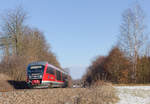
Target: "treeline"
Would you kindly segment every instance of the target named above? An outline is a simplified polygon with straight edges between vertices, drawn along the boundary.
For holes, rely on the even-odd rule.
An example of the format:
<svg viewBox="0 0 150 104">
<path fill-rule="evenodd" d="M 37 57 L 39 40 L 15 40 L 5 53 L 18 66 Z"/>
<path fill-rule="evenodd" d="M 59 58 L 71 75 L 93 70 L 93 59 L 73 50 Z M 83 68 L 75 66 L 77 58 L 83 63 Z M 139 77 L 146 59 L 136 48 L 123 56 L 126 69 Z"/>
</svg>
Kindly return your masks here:
<svg viewBox="0 0 150 104">
<path fill-rule="evenodd" d="M 0 39 L 0 50 L 1 54 L 0 67 L 0 72 L 3 73 L 4 73 L 10 76 L 15 80 L 26 80 L 26 68 L 29 63 L 33 61 L 47 61 L 52 64 L 60 68 L 62 68 L 61 67 L 55 55 L 51 50 L 50 44 L 47 43 L 43 33 L 38 29 L 36 28 L 32 28 L 25 24 L 27 16 L 26 12 L 21 8 L 20 7 L 15 9 L 7 11 L 2 17 L 1 15 L 2 22 L 1 26 Z"/>
<path fill-rule="evenodd" d="M 150 57 L 145 56 L 139 57 L 138 58 L 138 62 L 136 72 L 137 73 L 135 79 L 133 77 L 132 73 L 133 63 L 131 62 L 130 61 L 118 47 L 114 47 L 110 52 L 108 56 L 101 56 L 97 57 L 97 59 L 93 61 L 91 65 L 88 68 L 87 73 L 83 76 L 83 80 L 87 83 L 86 84 L 90 85 L 94 83 L 99 80 L 108 81 L 112 82 L 113 83 L 119 83 L 123 84 L 132 83 L 150 83 Z"/>
<path fill-rule="evenodd" d="M 120 35 L 118 40 L 118 44 L 114 47 L 112 49 L 109 53 L 108 56 L 100 56 L 92 62 L 92 64 L 88 67 L 87 72 L 83 77 L 83 79 L 86 83 L 87 84 L 92 85 L 90 84 L 97 82 L 95 81 L 102 80 L 109 81 L 115 83 L 150 83 L 150 45 L 148 37 L 150 35 L 146 33 L 146 26 L 144 20 L 145 15 L 142 9 L 138 3 L 137 2 L 134 6 L 126 10 L 125 11 L 122 16 L 122 23 L 120 27 Z"/>
</svg>

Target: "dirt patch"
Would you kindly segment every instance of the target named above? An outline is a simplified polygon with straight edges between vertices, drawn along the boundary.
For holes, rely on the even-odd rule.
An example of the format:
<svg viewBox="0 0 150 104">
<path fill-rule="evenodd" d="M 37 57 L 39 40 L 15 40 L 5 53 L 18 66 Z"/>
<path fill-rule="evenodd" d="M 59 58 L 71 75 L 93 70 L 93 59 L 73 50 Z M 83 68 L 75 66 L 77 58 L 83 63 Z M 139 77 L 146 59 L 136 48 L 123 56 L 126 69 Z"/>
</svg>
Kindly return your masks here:
<svg viewBox="0 0 150 104">
<path fill-rule="evenodd" d="M 10 77 L 4 74 L 0 73 L 0 81 L 4 81 L 12 79 Z"/>
<path fill-rule="evenodd" d="M 5 92 L 15 90 L 21 89 L 25 89 L 29 88 L 27 87 L 27 83 L 24 81 L 16 81 L 11 79 L 13 78 L 10 78 L 10 77 L 6 75 L 1 73 L 0 76 L 0 92 Z"/>
<path fill-rule="evenodd" d="M 0 92 L 10 91 L 14 89 L 13 86 L 8 83 L 9 82 L 7 81 L 12 79 L 8 76 L 4 74 L 0 73 Z"/>
<path fill-rule="evenodd" d="M 12 86 L 6 81 L 1 81 L 0 79 L 0 92 L 10 91 L 14 89 L 13 86 Z"/>
</svg>

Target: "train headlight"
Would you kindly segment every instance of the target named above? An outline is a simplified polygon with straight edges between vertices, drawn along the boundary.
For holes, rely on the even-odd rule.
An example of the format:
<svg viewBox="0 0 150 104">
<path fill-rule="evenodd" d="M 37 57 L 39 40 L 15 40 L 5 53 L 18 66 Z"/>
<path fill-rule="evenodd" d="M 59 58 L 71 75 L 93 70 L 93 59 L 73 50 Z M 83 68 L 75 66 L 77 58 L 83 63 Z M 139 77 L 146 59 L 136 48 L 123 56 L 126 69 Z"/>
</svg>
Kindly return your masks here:
<svg viewBox="0 0 150 104">
<path fill-rule="evenodd" d="M 33 77 L 29 75 L 29 79 L 31 79 Z"/>
<path fill-rule="evenodd" d="M 41 78 L 42 78 L 42 75 L 38 76 Z"/>
</svg>

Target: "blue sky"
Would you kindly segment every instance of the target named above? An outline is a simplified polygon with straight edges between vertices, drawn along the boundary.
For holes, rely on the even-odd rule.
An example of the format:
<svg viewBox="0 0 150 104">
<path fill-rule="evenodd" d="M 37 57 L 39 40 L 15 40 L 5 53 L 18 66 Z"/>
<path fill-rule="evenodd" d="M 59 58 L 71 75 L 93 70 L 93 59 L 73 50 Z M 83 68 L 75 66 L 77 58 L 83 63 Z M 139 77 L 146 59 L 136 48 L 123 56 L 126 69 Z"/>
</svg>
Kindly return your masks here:
<svg viewBox="0 0 150 104">
<path fill-rule="evenodd" d="M 32 27 L 36 27 L 40 29 L 45 35 L 46 39 L 51 46 L 53 51 L 56 55 L 62 67 L 68 67 L 71 69 L 71 73 L 72 77 L 76 79 L 81 77 L 85 71 L 86 67 L 88 67 L 94 58 L 99 55 L 107 55 L 113 45 L 117 42 L 117 38 L 119 34 L 119 25 L 120 27 L 122 17 L 121 16 L 124 10 L 130 7 L 134 4 L 136 0 L 0 0 L 0 13 L 2 13 L 8 9 L 14 8 L 19 5 L 23 6 L 23 7 L 28 14 L 28 18 L 26 24 Z M 140 3 L 146 14 L 146 22 L 148 26 L 150 23 L 150 5 L 149 7 L 150 1 L 148 0 L 139 0 Z"/>
</svg>

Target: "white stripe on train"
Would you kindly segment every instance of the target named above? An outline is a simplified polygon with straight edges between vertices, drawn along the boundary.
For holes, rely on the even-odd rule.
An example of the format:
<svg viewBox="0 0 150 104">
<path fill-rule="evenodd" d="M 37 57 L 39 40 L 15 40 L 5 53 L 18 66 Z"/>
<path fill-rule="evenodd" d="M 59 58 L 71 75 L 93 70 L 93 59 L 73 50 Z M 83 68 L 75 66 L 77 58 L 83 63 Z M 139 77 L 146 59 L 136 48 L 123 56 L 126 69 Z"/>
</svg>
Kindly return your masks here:
<svg viewBox="0 0 150 104">
<path fill-rule="evenodd" d="M 61 82 L 51 81 L 42 81 L 42 83 L 58 83 L 56 84 L 60 83 L 61 84 L 65 82 Z"/>
</svg>

